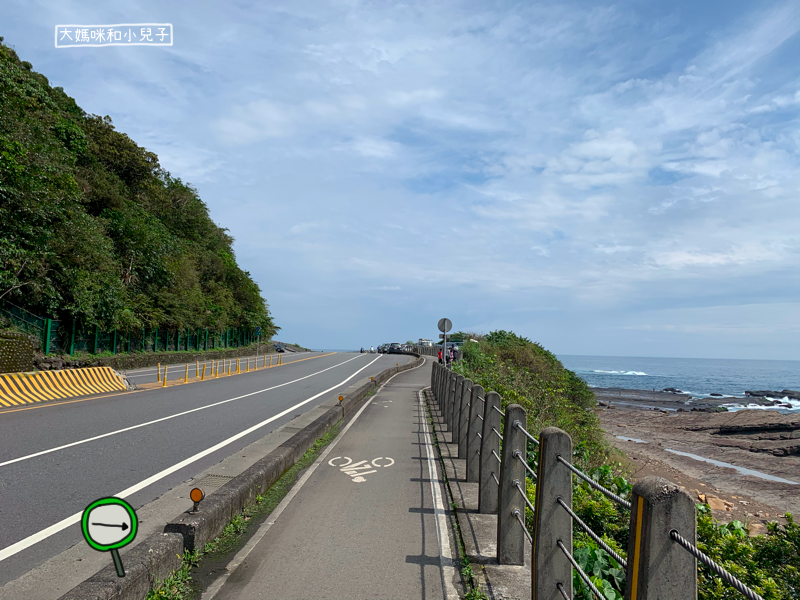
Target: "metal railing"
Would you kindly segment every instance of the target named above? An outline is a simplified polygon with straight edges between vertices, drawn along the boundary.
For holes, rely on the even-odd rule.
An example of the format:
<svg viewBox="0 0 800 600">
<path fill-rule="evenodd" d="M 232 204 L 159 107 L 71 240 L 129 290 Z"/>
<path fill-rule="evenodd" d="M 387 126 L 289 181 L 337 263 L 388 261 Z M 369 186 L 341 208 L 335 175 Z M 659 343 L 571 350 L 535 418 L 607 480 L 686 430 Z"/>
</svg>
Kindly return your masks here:
<svg viewBox="0 0 800 600">
<path fill-rule="evenodd" d="M 435 363 L 431 378 L 431 390 L 444 424 L 451 433 L 450 443 L 458 446 L 458 458 L 466 459 L 466 480 L 478 484 L 479 513 L 497 515 L 497 559 L 500 564 L 523 565 L 525 556 L 525 542 L 532 546 L 532 598 L 573 598 L 573 569 L 591 594 L 599 600 L 606 600 L 573 556 L 573 528 L 582 531 L 611 557 L 626 574 L 625 599 L 645 600 L 655 598 L 697 598 L 697 560 L 750 600 L 761 600 L 760 596 L 698 549 L 696 545 L 696 509 L 693 499 L 682 489 L 663 478 L 647 477 L 634 484 L 629 501 L 605 487 L 572 464 L 572 440 L 566 432 L 554 427 L 545 428 L 537 438 L 527 430 L 527 414 L 521 406 L 510 403 L 503 411 L 500 396 Z M 586 523 L 572 508 L 573 475 L 630 513 L 630 533 L 626 560 Z M 527 461 L 529 441 L 539 451 L 535 470 Z M 533 503 L 527 496 L 527 477 L 537 484 Z M 525 517 L 526 509 L 533 519 L 533 531 L 528 531 Z"/>
</svg>

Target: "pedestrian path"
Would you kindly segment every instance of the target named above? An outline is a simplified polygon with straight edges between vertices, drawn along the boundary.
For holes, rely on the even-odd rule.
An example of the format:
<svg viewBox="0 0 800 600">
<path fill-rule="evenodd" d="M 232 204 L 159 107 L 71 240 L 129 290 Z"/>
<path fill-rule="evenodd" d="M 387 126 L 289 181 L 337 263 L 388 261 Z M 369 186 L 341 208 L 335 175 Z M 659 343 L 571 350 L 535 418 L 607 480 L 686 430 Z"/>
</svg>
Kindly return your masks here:
<svg viewBox="0 0 800 600">
<path fill-rule="evenodd" d="M 230 563 L 226 572 L 207 589 L 202 599 L 248 600 L 289 599 L 416 599 L 458 599 L 461 579 L 453 564 L 454 550 L 442 481 L 421 389 L 430 383 L 431 360 L 421 367 L 396 375 L 365 403 L 245 546 Z"/>
</svg>

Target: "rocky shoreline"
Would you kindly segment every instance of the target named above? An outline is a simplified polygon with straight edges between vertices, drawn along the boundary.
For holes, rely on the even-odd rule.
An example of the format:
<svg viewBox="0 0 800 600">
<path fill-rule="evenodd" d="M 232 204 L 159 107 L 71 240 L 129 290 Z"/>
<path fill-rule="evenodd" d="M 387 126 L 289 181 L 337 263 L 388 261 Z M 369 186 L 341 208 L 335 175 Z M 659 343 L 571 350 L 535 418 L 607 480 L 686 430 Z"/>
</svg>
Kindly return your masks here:
<svg viewBox="0 0 800 600">
<path fill-rule="evenodd" d="M 783 398 L 800 400 L 800 392 L 786 389 L 782 392 L 760 391 L 745 391 L 745 398 L 726 396 L 711 393 L 711 397 L 697 398 L 676 388 L 667 388 L 661 391 L 618 388 L 591 388 L 600 406 L 626 405 L 646 409 L 652 409 L 673 412 L 701 411 L 706 412 L 727 412 L 726 404 L 754 404 L 767 407 L 795 408 L 786 402 Z M 781 394 L 788 391 L 779 398 L 767 394 Z"/>
<path fill-rule="evenodd" d="M 737 400 L 729 397 L 694 398 L 679 391 L 655 391 L 614 388 L 593 388 L 597 402 L 597 413 L 609 443 L 625 453 L 636 478 L 643 474 L 659 474 L 686 487 L 702 501 L 701 495 L 725 499 L 714 512 L 718 518 L 757 522 L 765 515 L 771 519 L 786 512 L 800 512 L 800 412 L 782 414 L 776 410 L 746 409 L 728 412 L 723 405 Z M 745 402 L 773 407 L 773 400 L 765 396 L 751 395 Z"/>
</svg>

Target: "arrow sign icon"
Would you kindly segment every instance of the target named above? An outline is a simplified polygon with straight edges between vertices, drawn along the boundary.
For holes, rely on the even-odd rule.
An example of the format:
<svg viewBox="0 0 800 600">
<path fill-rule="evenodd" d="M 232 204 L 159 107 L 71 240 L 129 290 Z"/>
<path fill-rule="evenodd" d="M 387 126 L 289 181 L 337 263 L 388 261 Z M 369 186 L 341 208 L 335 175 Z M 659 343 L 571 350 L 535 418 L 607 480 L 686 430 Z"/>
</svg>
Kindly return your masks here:
<svg viewBox="0 0 800 600">
<path fill-rule="evenodd" d="M 119 554 L 119 549 L 129 544 L 136 537 L 138 523 L 135 511 L 129 503 L 122 499 L 114 497 L 107 497 L 96 500 L 87 506 L 83 514 L 81 522 L 82 531 L 87 542 L 94 549 L 100 551 L 110 551 L 118 577 L 124 577 L 125 573 L 121 558 Z"/>
<path fill-rule="evenodd" d="M 92 526 L 111 527 L 118 527 L 122 529 L 124 531 L 128 529 L 129 527 L 127 523 L 117 524 L 94 523 L 93 523 L 91 523 Z"/>
</svg>

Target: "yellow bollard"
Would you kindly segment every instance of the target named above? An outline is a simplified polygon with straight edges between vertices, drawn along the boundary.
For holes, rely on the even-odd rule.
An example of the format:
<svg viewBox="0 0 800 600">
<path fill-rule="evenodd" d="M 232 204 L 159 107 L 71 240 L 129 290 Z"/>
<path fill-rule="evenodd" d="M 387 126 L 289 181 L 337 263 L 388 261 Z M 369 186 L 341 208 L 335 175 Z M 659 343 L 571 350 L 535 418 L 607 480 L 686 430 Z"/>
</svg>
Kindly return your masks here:
<svg viewBox="0 0 800 600">
<path fill-rule="evenodd" d="M 158 363 L 157 372 L 157 381 L 160 382 L 161 380 L 161 374 L 160 367 L 160 363 Z"/>
<path fill-rule="evenodd" d="M 247 361 L 246 372 L 250 373 L 249 372 L 250 370 L 249 368 L 249 364 L 250 360 L 248 356 Z"/>
<path fill-rule="evenodd" d="M 162 381 L 162 387 L 166 387 L 167 379 L 167 371 L 168 367 L 169 366 L 165 365 L 164 375 Z"/>
<path fill-rule="evenodd" d="M 188 362 L 185 366 L 185 370 L 184 383 L 188 382 L 188 366 L 189 368 Z"/>
<path fill-rule="evenodd" d="M 237 360 L 236 374 L 239 374 L 240 372 L 240 360 L 238 357 Z"/>
<path fill-rule="evenodd" d="M 270 356 L 269 359 L 270 357 L 269 367 L 272 367 L 272 358 L 273 358 L 271 354 Z"/>
<path fill-rule="evenodd" d="M 206 364 L 204 363 L 202 371 L 201 380 L 202 381 L 204 381 L 205 378 Z"/>
<path fill-rule="evenodd" d="M 216 361 L 212 361 L 212 367 L 214 370 L 214 377 L 218 379 L 219 373 L 219 361 L 214 360 Z"/>
<path fill-rule="evenodd" d="M 227 375 L 229 376 L 231 375 L 231 371 L 232 359 L 228 361 L 228 368 Z"/>
<path fill-rule="evenodd" d="M 196 361 L 196 373 L 195 377 L 198 377 L 199 375 L 199 361 Z"/>
<path fill-rule="evenodd" d="M 266 355 L 264 355 L 263 360 L 263 367 L 266 368 L 266 357 L 267 359 Z"/>
</svg>

